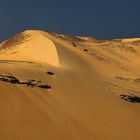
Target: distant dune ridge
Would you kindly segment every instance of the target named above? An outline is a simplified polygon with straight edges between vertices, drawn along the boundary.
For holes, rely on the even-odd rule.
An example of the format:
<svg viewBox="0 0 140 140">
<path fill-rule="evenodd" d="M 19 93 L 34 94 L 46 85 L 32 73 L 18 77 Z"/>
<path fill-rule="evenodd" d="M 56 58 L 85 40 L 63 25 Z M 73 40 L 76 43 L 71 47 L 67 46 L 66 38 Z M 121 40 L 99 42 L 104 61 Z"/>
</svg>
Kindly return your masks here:
<svg viewBox="0 0 140 140">
<path fill-rule="evenodd" d="M 64 35 L 56 33 L 37 30 L 28 30 L 14 36 L 0 44 L 0 111 L 0 140 L 82 140 L 139 140 L 140 136 L 139 132 L 140 128 L 140 38 L 119 39 L 107 40 L 101 40 L 91 37 L 85 37 Z"/>
</svg>

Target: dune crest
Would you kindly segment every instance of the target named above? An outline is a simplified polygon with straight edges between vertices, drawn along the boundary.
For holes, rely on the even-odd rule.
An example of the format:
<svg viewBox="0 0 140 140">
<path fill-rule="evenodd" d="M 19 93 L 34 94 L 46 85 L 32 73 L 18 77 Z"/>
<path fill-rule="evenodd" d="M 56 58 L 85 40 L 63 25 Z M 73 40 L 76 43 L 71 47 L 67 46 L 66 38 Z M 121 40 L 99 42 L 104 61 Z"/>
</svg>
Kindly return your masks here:
<svg viewBox="0 0 140 140">
<path fill-rule="evenodd" d="M 44 36 L 41 32 L 42 31 L 27 30 L 29 31 L 25 31 L 19 34 L 4 42 L 0 47 L 0 59 L 3 60 L 7 60 L 24 61 L 28 61 L 32 62 L 41 63 L 45 64 L 46 63 L 50 64 L 54 66 L 59 66 L 59 58 L 56 46 L 55 45 L 50 39 Z"/>
</svg>

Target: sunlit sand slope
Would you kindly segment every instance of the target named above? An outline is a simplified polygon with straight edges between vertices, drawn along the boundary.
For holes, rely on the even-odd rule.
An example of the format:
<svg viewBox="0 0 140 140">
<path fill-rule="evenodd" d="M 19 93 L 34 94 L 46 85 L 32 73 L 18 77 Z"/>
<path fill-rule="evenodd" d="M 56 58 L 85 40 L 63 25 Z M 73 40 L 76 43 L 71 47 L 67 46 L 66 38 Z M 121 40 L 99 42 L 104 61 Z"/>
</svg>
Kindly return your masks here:
<svg viewBox="0 0 140 140">
<path fill-rule="evenodd" d="M 48 38 L 44 37 L 44 36 L 41 32 L 37 31 L 26 31 L 20 34 L 15 36 L 9 40 L 5 42 L 4 43 L 1 48 L 1 52 L 0 59 L 3 60 L 11 60 L 26 61 L 42 63 L 50 63 L 51 65 L 58 66 L 59 64 L 59 60 L 57 51 L 55 46 L 53 42 Z"/>
</svg>

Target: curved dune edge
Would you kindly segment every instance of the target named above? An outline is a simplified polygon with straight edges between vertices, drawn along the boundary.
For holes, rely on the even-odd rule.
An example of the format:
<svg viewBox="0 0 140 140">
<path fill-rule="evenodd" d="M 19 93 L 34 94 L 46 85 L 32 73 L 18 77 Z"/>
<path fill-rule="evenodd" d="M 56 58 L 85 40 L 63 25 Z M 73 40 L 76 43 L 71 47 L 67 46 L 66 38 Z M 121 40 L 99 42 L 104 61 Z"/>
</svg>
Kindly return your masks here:
<svg viewBox="0 0 140 140">
<path fill-rule="evenodd" d="M 3 43 L 3 47 L 4 45 L 8 48 L 1 49 L 0 54 L 0 60 L 6 60 L 23 61 L 27 61 L 32 62 L 43 63 L 43 64 L 47 63 L 54 66 L 59 66 L 59 59 L 57 49 L 54 43 L 49 39 L 42 34 L 41 33 L 40 31 L 30 31 L 30 30 L 22 33 Z M 28 38 L 22 39 L 24 37 L 23 36 Z"/>
</svg>

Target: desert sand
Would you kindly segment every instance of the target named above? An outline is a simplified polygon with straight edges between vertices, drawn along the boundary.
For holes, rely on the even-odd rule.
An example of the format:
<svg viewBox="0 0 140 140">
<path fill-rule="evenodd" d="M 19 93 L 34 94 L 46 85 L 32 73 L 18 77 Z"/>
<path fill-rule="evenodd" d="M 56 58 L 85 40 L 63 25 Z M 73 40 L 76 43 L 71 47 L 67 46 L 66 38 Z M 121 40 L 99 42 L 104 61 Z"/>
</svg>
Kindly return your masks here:
<svg viewBox="0 0 140 140">
<path fill-rule="evenodd" d="M 87 37 L 71 36 L 55 33 L 36 30 L 27 30 L 5 41 L 0 44 L 0 119 L 0 140 L 139 140 L 140 138 L 140 38 L 119 39 L 109 40 L 101 40 L 91 37 Z"/>
</svg>

